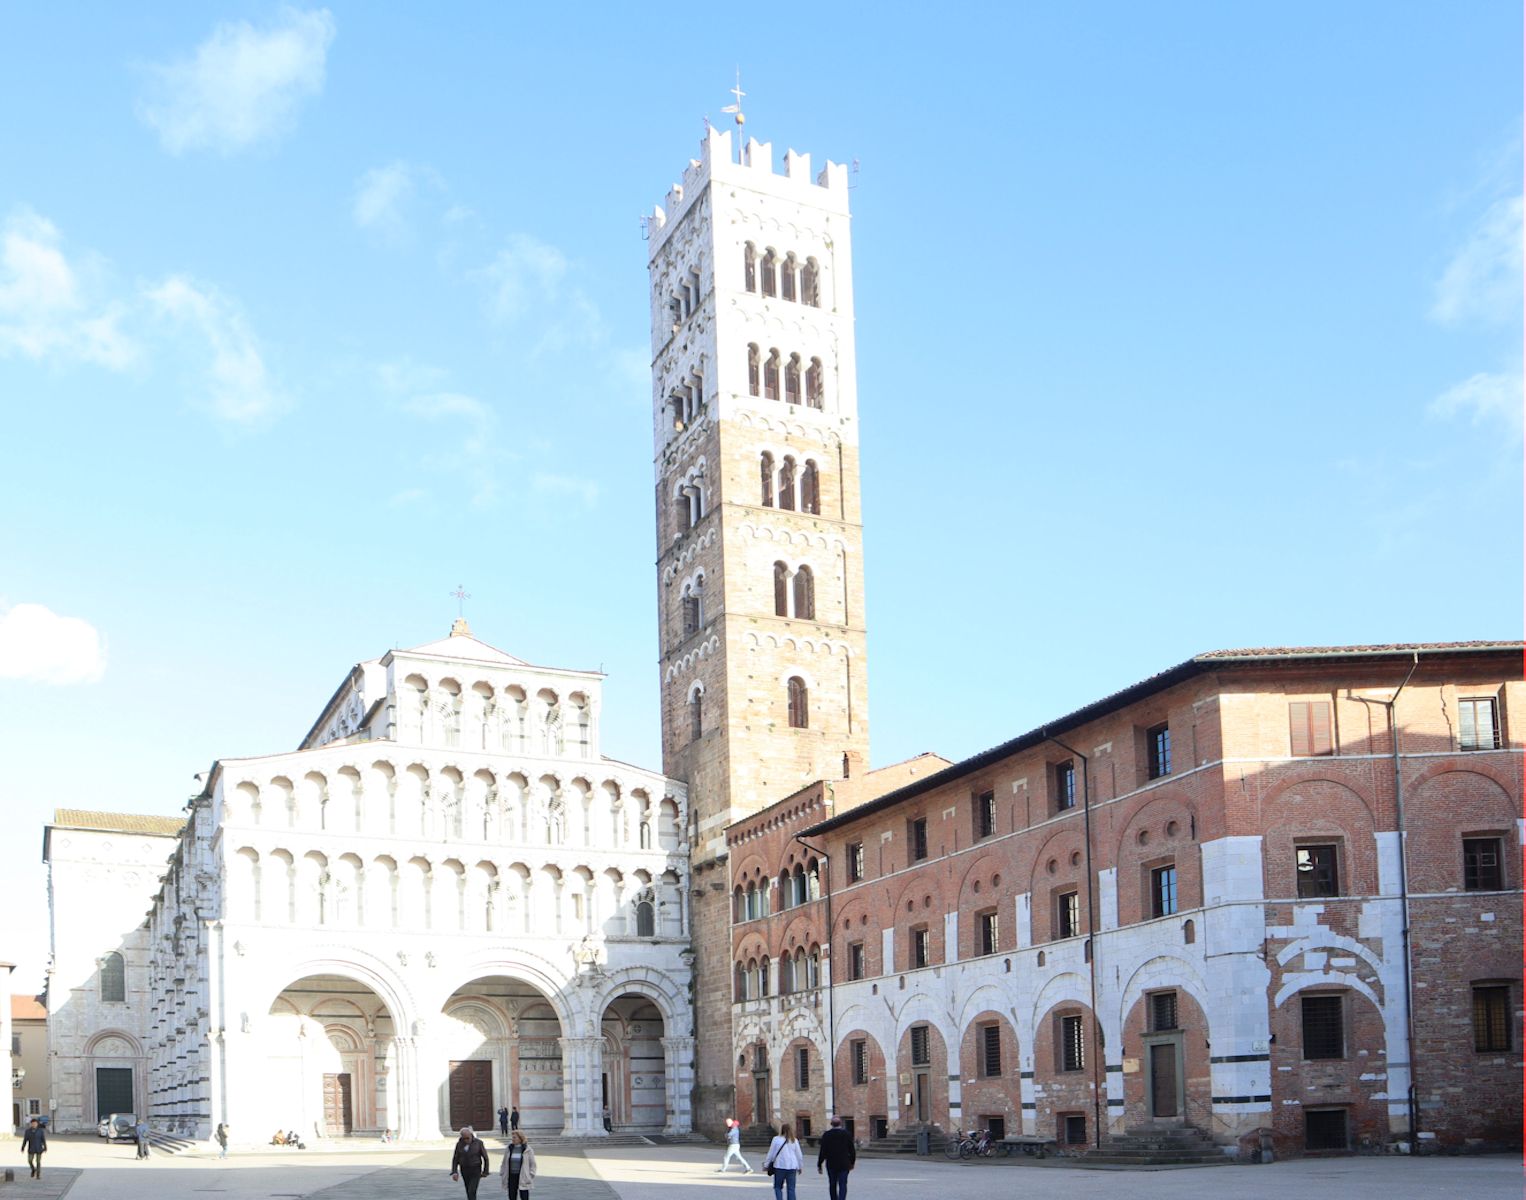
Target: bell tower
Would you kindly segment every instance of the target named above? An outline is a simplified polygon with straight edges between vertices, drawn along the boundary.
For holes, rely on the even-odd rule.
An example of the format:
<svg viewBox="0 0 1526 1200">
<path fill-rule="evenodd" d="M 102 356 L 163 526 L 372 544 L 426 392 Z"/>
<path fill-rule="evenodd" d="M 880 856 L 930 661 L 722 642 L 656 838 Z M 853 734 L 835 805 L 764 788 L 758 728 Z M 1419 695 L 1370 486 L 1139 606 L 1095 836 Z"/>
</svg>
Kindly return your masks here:
<svg viewBox="0 0 1526 1200">
<path fill-rule="evenodd" d="M 820 778 L 841 778 L 847 754 L 867 763 L 868 737 L 858 439 L 847 170 L 831 161 L 813 177 L 809 156 L 788 152 L 776 173 L 770 144 L 749 140 L 734 158 L 732 134 L 711 128 L 682 177 L 648 219 L 659 622 L 664 772 L 687 781 L 690 801 L 697 1038 L 695 1117 L 697 1127 L 718 1132 L 733 1103 L 729 906 L 724 830 L 728 824 Z"/>
</svg>

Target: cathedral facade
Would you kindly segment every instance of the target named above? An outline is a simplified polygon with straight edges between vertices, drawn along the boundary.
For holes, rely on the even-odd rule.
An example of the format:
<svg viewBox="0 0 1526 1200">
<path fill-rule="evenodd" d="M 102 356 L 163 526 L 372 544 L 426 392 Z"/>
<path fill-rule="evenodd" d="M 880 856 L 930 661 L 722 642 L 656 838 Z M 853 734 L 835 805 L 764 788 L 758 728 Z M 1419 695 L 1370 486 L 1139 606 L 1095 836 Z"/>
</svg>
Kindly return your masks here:
<svg viewBox="0 0 1526 1200">
<path fill-rule="evenodd" d="M 57 1129 L 89 1129 L 108 1111 L 146 1112 L 155 1128 L 205 1138 L 224 1120 L 247 1137 L 277 1127 L 320 1138 L 372 1133 L 417 1138 L 466 1124 L 489 1128 L 499 1107 L 518 1107 L 526 1130 L 602 1137 L 606 1129 L 683 1134 L 690 1128 L 693 1040 L 685 788 L 678 781 L 599 756 L 600 674 L 532 666 L 474 639 L 460 621 L 450 637 L 355 666 L 295 752 L 217 761 L 176 828 L 131 829 L 136 818 L 62 812 L 47 832 L 56 941 L 51 996 Z"/>
</svg>

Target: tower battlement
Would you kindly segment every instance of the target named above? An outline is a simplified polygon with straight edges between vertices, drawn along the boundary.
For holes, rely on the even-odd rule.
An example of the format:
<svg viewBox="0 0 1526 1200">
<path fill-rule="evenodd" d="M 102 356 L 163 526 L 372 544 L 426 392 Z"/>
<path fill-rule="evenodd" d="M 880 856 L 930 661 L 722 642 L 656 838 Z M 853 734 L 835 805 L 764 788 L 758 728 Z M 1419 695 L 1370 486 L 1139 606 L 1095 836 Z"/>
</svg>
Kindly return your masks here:
<svg viewBox="0 0 1526 1200">
<path fill-rule="evenodd" d="M 846 165 L 827 160 L 819 172 L 812 176 L 810 155 L 787 149 L 781 163 L 782 169 L 775 169 L 772 143 L 750 138 L 740 146 L 740 156 L 734 156 L 732 131 L 710 126 L 700 144 L 700 157 L 691 159 L 680 180 L 674 183 L 662 204 L 654 206 L 649 216 L 648 229 L 653 251 L 665 238 L 666 230 L 680 218 L 708 180 L 722 180 L 781 196 L 786 196 L 846 214 L 848 203 L 848 173 Z"/>
</svg>

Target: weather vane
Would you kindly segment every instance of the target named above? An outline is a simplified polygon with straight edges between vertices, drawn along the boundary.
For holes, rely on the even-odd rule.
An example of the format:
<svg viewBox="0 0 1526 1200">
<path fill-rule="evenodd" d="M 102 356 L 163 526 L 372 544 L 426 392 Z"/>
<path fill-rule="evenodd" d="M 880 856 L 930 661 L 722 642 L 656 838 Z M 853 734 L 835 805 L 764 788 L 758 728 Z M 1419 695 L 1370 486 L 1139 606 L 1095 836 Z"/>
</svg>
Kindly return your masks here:
<svg viewBox="0 0 1526 1200">
<path fill-rule="evenodd" d="M 458 617 L 464 617 L 464 601 L 472 596 L 464 590 L 464 585 L 458 583 L 457 589 L 448 594 L 457 599 L 458 603 Z"/>
<path fill-rule="evenodd" d="M 736 85 L 730 90 L 736 99 L 736 103 L 723 108 L 722 112 L 726 114 L 734 114 L 736 125 L 741 126 L 745 124 L 745 116 L 742 111 L 741 102 L 746 93 L 740 87 L 740 70 L 738 65 L 736 72 Z"/>
</svg>

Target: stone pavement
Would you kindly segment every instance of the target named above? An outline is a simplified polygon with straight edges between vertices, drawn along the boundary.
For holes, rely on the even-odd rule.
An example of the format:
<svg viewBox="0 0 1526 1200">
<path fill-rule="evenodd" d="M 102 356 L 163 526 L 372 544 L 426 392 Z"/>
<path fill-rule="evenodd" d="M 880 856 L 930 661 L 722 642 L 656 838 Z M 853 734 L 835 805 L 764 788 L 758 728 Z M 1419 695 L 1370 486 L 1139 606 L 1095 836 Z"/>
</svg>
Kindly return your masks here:
<svg viewBox="0 0 1526 1200">
<path fill-rule="evenodd" d="M 450 1180 L 448 1172 L 450 1153 L 448 1145 L 443 1154 L 434 1153 L 411 1160 L 405 1165 L 389 1166 L 358 1178 L 307 1194 L 307 1200 L 463 1200 L 464 1187 Z M 618 1193 L 598 1176 L 592 1164 L 580 1153 L 537 1153 L 537 1179 L 531 1195 L 536 1200 L 618 1200 Z M 492 1157 L 494 1176 L 481 1182 L 477 1200 L 501 1200 L 504 1196 L 497 1173 L 499 1159 L 495 1153 Z"/>
</svg>

